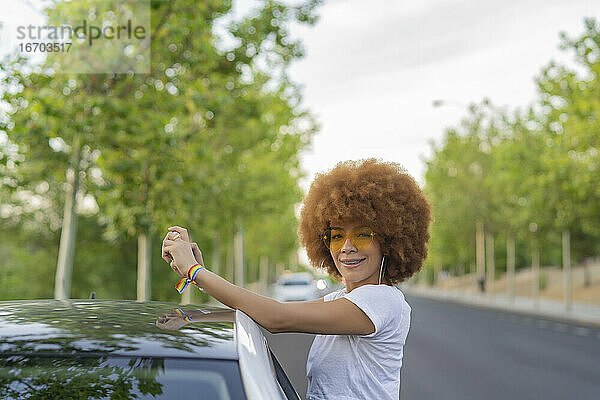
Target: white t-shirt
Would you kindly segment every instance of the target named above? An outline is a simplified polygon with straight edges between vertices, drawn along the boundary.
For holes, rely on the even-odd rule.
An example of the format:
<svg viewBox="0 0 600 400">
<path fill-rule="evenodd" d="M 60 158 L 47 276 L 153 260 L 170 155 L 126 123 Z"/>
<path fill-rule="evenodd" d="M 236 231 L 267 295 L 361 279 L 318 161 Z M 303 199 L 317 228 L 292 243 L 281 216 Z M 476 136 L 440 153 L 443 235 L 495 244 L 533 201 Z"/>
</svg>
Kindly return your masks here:
<svg viewBox="0 0 600 400">
<path fill-rule="evenodd" d="M 357 288 L 346 294 L 345 288 L 324 297 L 325 302 L 344 297 L 356 304 L 371 320 L 375 327 L 375 332 L 368 335 L 316 335 L 308 356 L 307 365 L 308 388 L 306 400 L 398 400 L 400 389 L 400 370 L 402 365 L 403 349 L 410 325 L 410 315 L 411 309 L 400 290 L 393 286 L 368 284 Z"/>
</svg>

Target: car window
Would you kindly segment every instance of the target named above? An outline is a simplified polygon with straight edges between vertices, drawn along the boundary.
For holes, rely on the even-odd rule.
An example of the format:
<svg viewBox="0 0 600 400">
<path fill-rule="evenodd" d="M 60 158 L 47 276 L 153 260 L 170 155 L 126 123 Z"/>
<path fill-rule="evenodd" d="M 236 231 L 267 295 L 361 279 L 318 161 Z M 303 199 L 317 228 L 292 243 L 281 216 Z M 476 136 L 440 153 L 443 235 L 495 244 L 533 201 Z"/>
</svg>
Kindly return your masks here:
<svg viewBox="0 0 600 400">
<path fill-rule="evenodd" d="M 281 285 L 286 286 L 293 286 L 306 285 L 310 285 L 311 283 L 310 281 L 302 280 L 286 280 L 281 283 Z"/>
<path fill-rule="evenodd" d="M 286 396 L 287 400 L 300 400 L 299 396 L 293 387 L 290 381 L 277 359 L 273 352 L 269 348 L 269 352 L 271 356 L 273 367 L 275 371 L 277 380 L 279 384 Z"/>
<path fill-rule="evenodd" d="M 245 399 L 238 366 L 236 361 L 151 358 L 110 357 L 44 357 L 24 355 L 11 355 L 0 358 L 0 399 L 40 398 L 133 399 L 189 399 L 220 400 Z"/>
</svg>

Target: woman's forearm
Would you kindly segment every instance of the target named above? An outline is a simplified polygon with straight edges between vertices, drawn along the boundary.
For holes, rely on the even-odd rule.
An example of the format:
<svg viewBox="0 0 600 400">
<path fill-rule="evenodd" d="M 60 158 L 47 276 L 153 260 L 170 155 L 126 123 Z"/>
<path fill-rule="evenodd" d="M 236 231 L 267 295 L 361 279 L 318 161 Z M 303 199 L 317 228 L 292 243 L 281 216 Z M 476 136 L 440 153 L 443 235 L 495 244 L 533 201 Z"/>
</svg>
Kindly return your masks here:
<svg viewBox="0 0 600 400">
<path fill-rule="evenodd" d="M 207 293 L 222 303 L 232 308 L 241 310 L 272 333 L 278 331 L 285 321 L 283 309 L 284 305 L 272 299 L 259 295 L 230 283 L 214 273 L 203 268 L 195 273 L 195 282 Z M 202 254 L 196 243 L 189 243 L 189 236 L 184 228 L 172 227 L 168 230 L 178 232 L 182 237 L 172 240 L 168 237 L 164 238 L 162 249 L 163 259 L 168 262 L 175 262 L 173 267 L 182 276 L 188 275 L 192 267 L 199 264 L 203 265 Z"/>
<path fill-rule="evenodd" d="M 278 332 L 283 316 L 282 308 L 283 304 L 277 301 L 267 297 L 259 295 L 250 291 L 232 284 L 226 280 L 208 270 L 202 269 L 196 277 L 197 284 L 208 294 L 225 305 L 234 309 L 241 310 L 259 324 L 272 333 Z"/>
</svg>

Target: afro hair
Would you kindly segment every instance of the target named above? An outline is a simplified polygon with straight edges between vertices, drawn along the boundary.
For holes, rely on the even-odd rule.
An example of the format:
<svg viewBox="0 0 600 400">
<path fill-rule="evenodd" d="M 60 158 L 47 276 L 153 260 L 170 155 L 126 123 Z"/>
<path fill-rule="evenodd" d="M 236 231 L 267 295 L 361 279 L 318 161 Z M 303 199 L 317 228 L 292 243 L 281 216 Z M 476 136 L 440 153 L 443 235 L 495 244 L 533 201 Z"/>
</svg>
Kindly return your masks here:
<svg viewBox="0 0 600 400">
<path fill-rule="evenodd" d="M 363 224 L 373 230 L 386 258 L 385 281 L 394 284 L 404 281 L 420 270 L 427 255 L 427 244 L 429 240 L 429 226 L 431 219 L 431 207 L 423 192 L 414 180 L 399 164 L 379 161 L 375 159 L 339 162 L 330 172 L 317 175 L 303 201 L 300 217 L 299 232 L 300 244 L 305 247 L 311 264 L 316 268 L 322 267 L 329 275 L 338 280 L 342 278 L 334 263 L 329 250 L 322 241 L 323 235 L 327 228 L 335 224 L 352 223 Z"/>
</svg>

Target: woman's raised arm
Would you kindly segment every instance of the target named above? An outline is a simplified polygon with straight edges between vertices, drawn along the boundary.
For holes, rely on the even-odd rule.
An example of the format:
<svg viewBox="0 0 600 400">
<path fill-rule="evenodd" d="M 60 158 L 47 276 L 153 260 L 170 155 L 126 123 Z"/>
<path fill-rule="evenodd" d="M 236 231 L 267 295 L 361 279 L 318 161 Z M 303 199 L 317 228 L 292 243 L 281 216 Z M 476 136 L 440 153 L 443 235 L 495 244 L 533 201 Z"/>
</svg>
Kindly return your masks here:
<svg viewBox="0 0 600 400">
<path fill-rule="evenodd" d="M 289 302 L 283 303 L 255 293 L 235 285 L 206 269 L 199 271 L 195 278 L 196 282 L 205 292 L 224 304 L 232 308 L 241 310 L 270 332 L 274 333 L 287 332 L 299 332 L 321 334 L 369 334 L 374 332 L 375 328 L 371 320 L 360 308 L 350 301 L 344 298 L 328 302 L 321 301 Z M 194 244 L 188 242 L 181 239 L 171 240 L 165 238 L 163 242 L 163 255 L 169 254 L 172 258 L 180 276 L 186 276 L 189 269 L 197 263 L 204 265 L 201 252 L 194 249 Z M 188 237 L 186 229 L 178 227 L 170 227 L 170 231 L 180 232 L 181 237 Z"/>
</svg>

